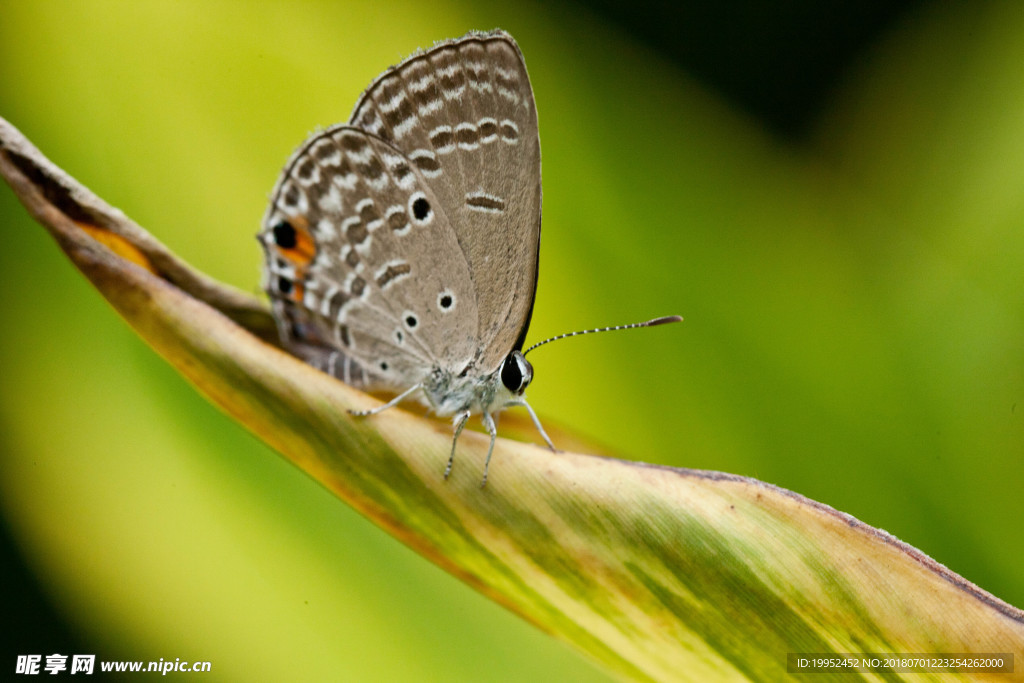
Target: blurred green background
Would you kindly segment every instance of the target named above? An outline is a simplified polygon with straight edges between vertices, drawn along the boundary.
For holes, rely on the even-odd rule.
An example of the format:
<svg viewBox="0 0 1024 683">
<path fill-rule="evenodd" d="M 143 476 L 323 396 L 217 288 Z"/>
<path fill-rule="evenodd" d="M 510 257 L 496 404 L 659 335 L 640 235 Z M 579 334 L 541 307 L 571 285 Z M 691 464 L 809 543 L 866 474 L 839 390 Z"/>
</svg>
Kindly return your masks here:
<svg viewBox="0 0 1024 683">
<path fill-rule="evenodd" d="M 679 312 L 684 325 L 569 341 L 537 351 L 530 400 L 546 420 L 576 429 L 632 459 L 748 475 L 792 489 L 889 531 L 1009 603 L 1024 607 L 1024 45 L 1024 14 L 1019 3 L 746 2 L 700 3 L 507 3 L 503 8 L 440 0 L 430 3 L 0 2 L 0 111 L 49 157 L 201 270 L 251 292 L 258 288 L 261 255 L 254 237 L 270 190 L 289 153 L 315 128 L 346 119 L 360 92 L 382 69 L 432 41 L 499 26 L 513 33 L 525 53 L 538 103 L 544 161 L 544 237 L 532 337 Z M 603 674 L 562 646 L 476 594 L 366 522 L 207 403 L 134 335 L 70 265 L 6 189 L 0 189 L 0 287 L 0 508 L 4 538 L 5 668 L 17 654 L 96 653 L 100 658 L 209 660 L 216 680 L 602 680 Z"/>
</svg>

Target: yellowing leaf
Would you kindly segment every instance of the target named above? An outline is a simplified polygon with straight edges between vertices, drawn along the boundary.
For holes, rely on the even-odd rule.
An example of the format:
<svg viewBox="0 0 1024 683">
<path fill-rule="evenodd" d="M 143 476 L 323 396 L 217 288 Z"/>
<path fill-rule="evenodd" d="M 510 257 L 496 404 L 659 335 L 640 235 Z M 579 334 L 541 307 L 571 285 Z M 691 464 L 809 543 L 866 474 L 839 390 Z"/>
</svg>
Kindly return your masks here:
<svg viewBox="0 0 1024 683">
<path fill-rule="evenodd" d="M 451 441 L 450 426 L 393 409 L 370 418 L 351 418 L 347 409 L 371 406 L 374 400 L 294 359 L 275 345 L 273 320 L 260 302 L 191 270 L 144 231 L 51 164 L 9 124 L 0 119 L 0 171 L 35 218 L 47 228 L 70 259 L 143 338 L 212 401 L 350 505 L 427 558 L 543 630 L 568 643 L 621 678 L 641 680 L 782 679 L 790 653 L 1001 653 L 1024 654 L 1024 615 L 891 536 L 821 504 L 752 479 L 706 471 L 673 469 L 575 453 L 553 453 L 543 447 L 498 439 L 487 488 L 478 486 L 488 438 L 467 432 L 460 441 L 452 479 L 441 478 Z"/>
</svg>

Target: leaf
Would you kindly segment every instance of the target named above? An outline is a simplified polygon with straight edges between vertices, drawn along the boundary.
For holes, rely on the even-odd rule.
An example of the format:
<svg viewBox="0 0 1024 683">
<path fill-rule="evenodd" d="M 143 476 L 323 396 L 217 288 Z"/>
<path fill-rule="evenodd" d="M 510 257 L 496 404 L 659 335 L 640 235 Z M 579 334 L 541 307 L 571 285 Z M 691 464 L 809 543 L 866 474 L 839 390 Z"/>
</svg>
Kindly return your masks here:
<svg viewBox="0 0 1024 683">
<path fill-rule="evenodd" d="M 347 503 L 425 557 L 541 629 L 570 644 L 618 676 L 636 680 L 780 679 L 786 671 L 788 653 L 1022 653 L 1024 614 L 884 532 L 822 504 L 756 480 L 714 472 L 668 468 L 548 449 L 500 438 L 495 447 L 489 486 L 478 486 L 488 438 L 467 432 L 460 440 L 452 479 L 441 478 L 451 441 L 450 426 L 392 409 L 371 418 L 352 418 L 346 410 L 371 406 L 372 399 L 291 357 L 275 345 L 274 324 L 262 303 L 193 271 L 139 227 L 50 163 L 12 126 L 0 118 L 0 171 L 33 216 L 48 229 L 65 253 L 143 339 L 216 404 Z"/>
</svg>

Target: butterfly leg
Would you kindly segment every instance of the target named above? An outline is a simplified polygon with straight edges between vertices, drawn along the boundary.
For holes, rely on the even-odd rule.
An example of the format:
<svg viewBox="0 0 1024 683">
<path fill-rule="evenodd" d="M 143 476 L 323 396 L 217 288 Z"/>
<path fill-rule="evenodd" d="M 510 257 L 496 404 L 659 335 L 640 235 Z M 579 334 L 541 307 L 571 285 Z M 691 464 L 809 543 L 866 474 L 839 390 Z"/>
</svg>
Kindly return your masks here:
<svg viewBox="0 0 1024 683">
<path fill-rule="evenodd" d="M 457 415 L 454 422 L 455 426 L 452 448 L 451 453 L 444 472 L 444 479 L 448 480 L 453 464 L 458 437 L 461 433 L 470 415 L 470 411 L 466 411 Z"/>
<path fill-rule="evenodd" d="M 362 417 L 377 414 L 389 408 L 393 407 L 416 391 L 422 388 L 422 384 L 416 384 L 404 392 L 382 405 L 369 410 L 348 410 L 349 414 Z"/>
<path fill-rule="evenodd" d="M 490 413 L 484 412 L 482 415 L 482 420 L 490 435 L 490 443 L 488 452 L 486 457 L 483 476 L 481 484 L 481 488 L 485 487 L 487 482 L 489 463 L 492 456 L 496 438 L 496 426 Z"/>
<path fill-rule="evenodd" d="M 542 426 L 537 415 L 529 404 L 523 399 L 521 399 L 514 404 L 516 405 L 520 405 L 526 408 L 536 428 L 550 449 L 555 452 L 559 452 L 551 440 Z"/>
</svg>

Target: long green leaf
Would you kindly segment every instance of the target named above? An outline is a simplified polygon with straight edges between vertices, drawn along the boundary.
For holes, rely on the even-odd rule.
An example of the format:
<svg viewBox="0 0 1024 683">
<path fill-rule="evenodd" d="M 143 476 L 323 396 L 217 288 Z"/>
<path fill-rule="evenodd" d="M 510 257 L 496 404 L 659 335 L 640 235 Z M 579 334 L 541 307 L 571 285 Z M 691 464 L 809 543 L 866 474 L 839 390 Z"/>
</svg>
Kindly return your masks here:
<svg viewBox="0 0 1024 683">
<path fill-rule="evenodd" d="M 368 419 L 352 418 L 346 410 L 371 406 L 374 400 L 307 366 L 273 345 L 273 323 L 260 301 L 223 286 L 189 268 L 144 231 L 51 164 L 11 125 L 0 119 L 0 171 L 35 218 L 47 228 L 70 259 L 144 339 L 208 397 L 344 501 L 427 558 L 543 630 L 567 642 L 620 677 L 638 680 L 775 679 L 785 675 L 788 653 L 900 652 L 907 653 L 1014 653 L 1020 662 L 1024 645 L 1024 614 L 887 534 L 821 504 L 752 479 L 705 471 L 674 469 L 568 452 L 556 454 L 538 446 L 498 439 L 488 488 L 478 486 L 487 437 L 468 433 L 460 440 L 454 473 L 448 482 L 440 477 L 451 444 L 450 426 L 394 409 Z"/>
</svg>

